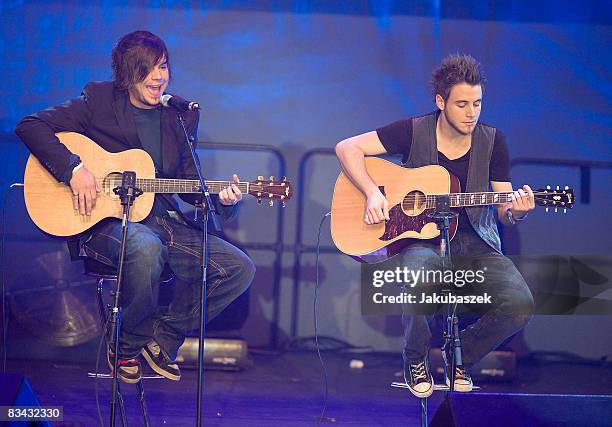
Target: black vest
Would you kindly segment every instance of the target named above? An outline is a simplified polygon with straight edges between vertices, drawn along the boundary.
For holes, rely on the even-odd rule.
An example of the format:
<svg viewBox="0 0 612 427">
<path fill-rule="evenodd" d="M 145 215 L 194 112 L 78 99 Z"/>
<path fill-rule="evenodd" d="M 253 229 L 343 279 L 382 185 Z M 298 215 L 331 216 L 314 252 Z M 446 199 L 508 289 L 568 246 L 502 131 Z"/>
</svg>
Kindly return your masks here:
<svg viewBox="0 0 612 427">
<path fill-rule="evenodd" d="M 495 136 L 496 129 L 482 124 L 477 124 L 472 136 L 467 182 L 465 192 L 486 192 L 489 188 L 489 168 Z M 438 153 L 436 135 L 436 112 L 427 115 L 412 118 L 412 125 L 413 131 L 411 148 L 406 162 L 403 166 L 414 168 L 438 163 Z M 486 206 L 466 207 L 466 212 L 471 224 L 478 235 L 497 252 L 501 253 L 501 244 L 493 206 Z"/>
</svg>

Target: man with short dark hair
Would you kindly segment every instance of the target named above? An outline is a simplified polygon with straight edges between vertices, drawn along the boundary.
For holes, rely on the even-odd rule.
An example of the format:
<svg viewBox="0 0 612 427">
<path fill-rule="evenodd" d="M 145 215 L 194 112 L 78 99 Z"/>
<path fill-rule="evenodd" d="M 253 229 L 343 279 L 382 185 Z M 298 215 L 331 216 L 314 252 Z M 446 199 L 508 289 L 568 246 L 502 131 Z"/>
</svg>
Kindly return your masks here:
<svg viewBox="0 0 612 427">
<path fill-rule="evenodd" d="M 428 115 L 401 120 L 367 133 L 337 143 L 336 152 L 345 173 L 366 198 L 365 224 L 376 224 L 389 219 L 389 203 L 365 168 L 364 157 L 388 153 L 402 155 L 402 165 L 413 168 L 434 164 L 441 165 L 458 178 L 462 188 L 469 192 L 486 192 L 490 186 L 494 192 L 513 192 L 509 172 L 508 152 L 504 135 L 494 128 L 479 122 L 485 79 L 479 64 L 469 55 L 450 55 L 433 73 L 432 84 L 437 111 Z M 491 207 L 475 207 L 461 208 L 458 218 L 458 231 L 451 246 L 453 255 L 476 257 L 486 265 L 487 290 L 493 294 L 495 303 L 485 315 L 461 332 L 463 363 L 455 372 L 455 390 L 460 391 L 471 391 L 473 385 L 468 368 L 526 325 L 533 313 L 533 299 L 527 284 L 511 261 L 502 255 L 499 235 Z M 415 396 L 423 398 L 431 395 L 434 385 L 427 358 L 431 336 L 428 320 L 424 315 L 404 316 L 404 374 L 407 385 Z M 442 269 L 442 264 L 437 244 L 430 241 L 419 241 L 408 246 L 400 255 L 402 264 L 415 272 L 424 269 Z M 497 204 L 497 218 L 505 225 L 513 225 L 522 220 L 535 205 L 532 191 L 527 185 L 514 192 L 512 203 Z"/>
<path fill-rule="evenodd" d="M 113 153 L 135 148 L 147 151 L 153 160 L 158 178 L 197 179 L 196 169 L 174 107 L 162 108 L 160 101 L 170 79 L 169 53 L 163 40 L 148 31 L 135 31 L 121 38 L 112 53 L 113 82 L 92 82 L 86 85 L 80 97 L 26 117 L 17 126 L 16 133 L 53 176 L 72 188 L 74 209 L 82 215 L 89 215 L 95 207 L 96 198 L 101 189 L 95 177 L 77 155 L 60 143 L 54 133 L 66 131 L 78 132 L 90 138 L 106 150 Z M 190 225 L 170 194 L 156 194 L 152 213 L 142 222 L 129 224 L 121 299 L 122 315 L 118 375 L 123 382 L 136 383 L 141 379 L 141 367 L 138 356 L 142 355 L 154 371 L 172 380 L 180 380 L 179 368 L 175 362 L 178 350 L 199 311 L 199 299 L 201 284 L 201 230 Z M 255 268 L 252 262 L 242 251 L 214 235 L 210 235 L 207 301 L 207 320 L 211 320 L 247 289 L 253 279 Z M 111 218 L 102 221 L 79 238 L 81 253 L 113 267 L 117 267 L 121 234 L 121 220 Z M 236 185 L 232 184 L 213 198 L 218 209 L 227 219 L 235 217 L 242 194 Z M 167 263 L 174 275 L 172 299 L 166 311 L 159 310 L 157 298 L 160 276 Z M 182 112 L 189 135 L 197 140 L 198 113 L 191 111 Z M 198 202 L 199 195 L 181 195 L 182 199 L 191 204 Z M 109 349 L 109 364 L 112 368 L 115 354 Z M 237 183 L 239 178 L 233 174 L 232 182 Z"/>
</svg>

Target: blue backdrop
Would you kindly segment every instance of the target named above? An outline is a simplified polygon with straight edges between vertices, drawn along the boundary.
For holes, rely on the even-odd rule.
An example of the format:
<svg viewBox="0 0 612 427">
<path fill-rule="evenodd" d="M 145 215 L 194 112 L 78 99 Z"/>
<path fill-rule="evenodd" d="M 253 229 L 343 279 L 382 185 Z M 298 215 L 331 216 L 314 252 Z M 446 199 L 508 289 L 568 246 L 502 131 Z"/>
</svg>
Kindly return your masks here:
<svg viewBox="0 0 612 427">
<path fill-rule="evenodd" d="M 611 9 L 608 2 L 542 1 L 538 2 L 472 1 L 199 1 L 103 1 L 94 3 L 75 1 L 4 1 L 0 3 L 0 59 L 3 71 L 0 130 L 6 134 L 0 143 L 4 159 L 0 166 L 1 187 L 20 179 L 27 153 L 12 134 L 15 124 L 25 115 L 78 95 L 87 81 L 110 79 L 110 50 L 121 35 L 137 29 L 148 29 L 166 39 L 174 72 L 170 90 L 203 104 L 200 140 L 270 144 L 278 147 L 289 160 L 288 174 L 295 180 L 300 156 L 310 148 L 331 147 L 340 140 L 404 117 L 434 109 L 429 83 L 431 70 L 445 54 L 467 52 L 480 59 L 489 78 L 484 97 L 482 119 L 504 131 L 509 141 L 511 157 L 612 161 Z M 589 204 L 580 203 L 570 217 L 545 217 L 539 212 L 519 230 L 523 253 L 612 254 L 606 226 L 610 207 L 610 170 L 593 170 Z M 372 320 L 362 328 L 357 306 L 345 278 L 358 270 L 348 260 L 333 258 L 326 270 L 331 283 L 328 309 L 339 317 L 326 320 L 327 333 L 352 341 L 366 342 L 382 348 L 396 348 L 384 327 Z M 288 207 L 284 242 L 292 245 L 296 226 L 302 226 L 308 244 L 316 241 L 316 227 L 322 214 L 328 210 L 338 165 L 332 157 L 321 157 L 309 167 L 306 199 L 309 210 L 302 224 L 295 224 L 295 205 Z M 224 177 L 236 170 L 243 175 L 275 173 L 276 166 L 266 157 L 211 154 L 206 165 L 208 177 Z M 512 171 L 514 184 L 568 184 L 581 187 L 579 168 L 540 168 L 517 166 Z M 266 222 L 270 211 L 250 211 L 229 234 L 241 241 L 265 240 L 270 231 L 255 225 Z M 300 334 L 310 334 L 312 275 L 304 277 L 301 313 Z M 282 294 L 281 329 L 289 330 L 292 291 L 290 273 L 286 273 Z M 262 319 L 270 319 L 270 294 L 263 291 L 252 303 Z M 25 217 L 14 221 L 28 228 Z M 285 257 L 287 272 L 294 260 Z M 19 203 L 19 194 L 10 197 Z"/>
</svg>

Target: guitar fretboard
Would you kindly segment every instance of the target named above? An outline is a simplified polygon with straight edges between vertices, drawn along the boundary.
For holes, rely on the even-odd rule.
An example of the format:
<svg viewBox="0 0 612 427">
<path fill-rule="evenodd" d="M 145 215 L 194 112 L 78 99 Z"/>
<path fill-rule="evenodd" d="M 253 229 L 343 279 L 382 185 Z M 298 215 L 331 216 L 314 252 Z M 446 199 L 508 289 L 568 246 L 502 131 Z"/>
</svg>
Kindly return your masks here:
<svg viewBox="0 0 612 427">
<path fill-rule="evenodd" d="M 152 178 L 136 178 L 136 187 L 144 192 L 161 193 L 200 193 L 200 182 L 196 180 L 172 179 Z M 220 181 L 204 180 L 211 194 L 217 194 L 230 185 L 231 181 Z M 110 192 L 115 188 L 121 185 L 121 176 L 117 177 L 110 177 L 104 180 L 103 187 L 106 192 Z M 250 182 L 240 182 L 236 184 L 242 193 L 249 193 Z"/>
<path fill-rule="evenodd" d="M 511 198 L 512 192 L 481 192 L 479 193 L 457 193 L 449 194 L 450 204 L 451 207 L 479 206 L 486 205 L 502 204 L 511 202 Z M 427 195 L 426 204 L 427 208 L 436 208 L 436 195 Z"/>
</svg>

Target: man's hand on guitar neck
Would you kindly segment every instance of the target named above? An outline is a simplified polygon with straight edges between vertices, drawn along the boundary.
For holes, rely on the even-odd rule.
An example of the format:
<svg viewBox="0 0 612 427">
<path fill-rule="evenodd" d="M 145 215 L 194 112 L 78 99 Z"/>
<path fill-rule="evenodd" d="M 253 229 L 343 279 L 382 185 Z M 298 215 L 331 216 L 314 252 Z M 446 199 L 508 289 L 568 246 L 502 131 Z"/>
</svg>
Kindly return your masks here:
<svg viewBox="0 0 612 427">
<path fill-rule="evenodd" d="M 520 220 L 524 218 L 527 214 L 531 210 L 535 209 L 535 200 L 533 192 L 528 185 L 524 185 L 524 186 L 513 193 L 511 197 L 512 201 L 511 207 L 509 208 L 515 220 Z"/>
<path fill-rule="evenodd" d="M 232 184 L 226 188 L 222 190 L 219 194 L 219 200 L 222 205 L 229 206 L 235 205 L 242 200 L 242 194 L 240 190 L 236 184 L 240 181 L 238 177 L 235 173 L 232 177 Z"/>
<path fill-rule="evenodd" d="M 377 188 L 368 195 L 366 203 L 365 223 L 369 225 L 373 224 L 377 224 L 385 220 L 389 220 L 389 203 L 385 197 L 378 188 Z"/>
<path fill-rule="evenodd" d="M 70 181 L 70 185 L 73 196 L 73 204 L 75 211 L 79 211 L 80 215 L 90 215 L 92 210 L 95 206 L 97 194 L 103 190 L 97 182 L 94 176 L 84 165 L 73 171 L 73 175 Z"/>
</svg>

